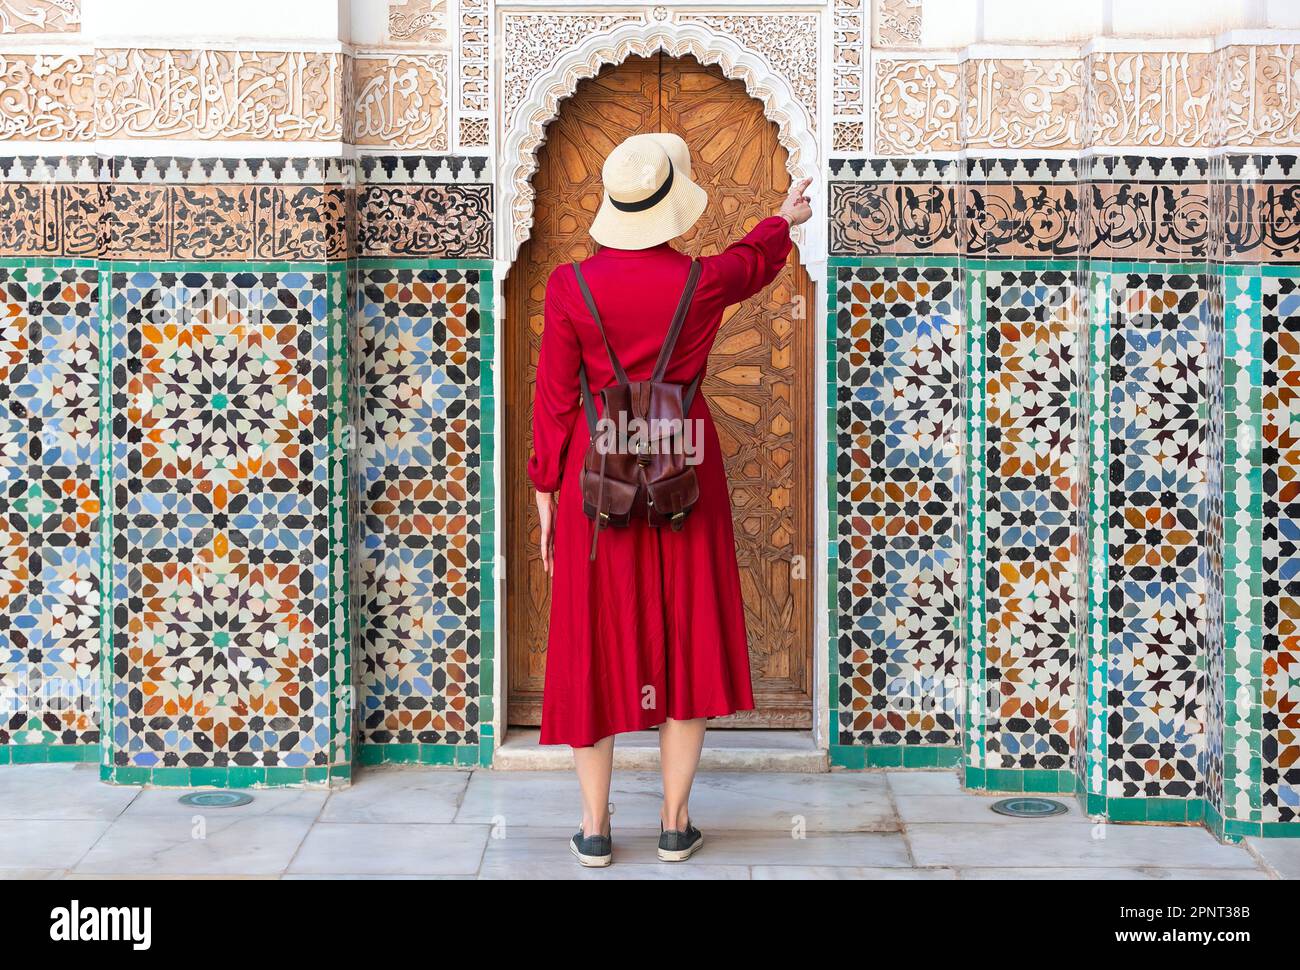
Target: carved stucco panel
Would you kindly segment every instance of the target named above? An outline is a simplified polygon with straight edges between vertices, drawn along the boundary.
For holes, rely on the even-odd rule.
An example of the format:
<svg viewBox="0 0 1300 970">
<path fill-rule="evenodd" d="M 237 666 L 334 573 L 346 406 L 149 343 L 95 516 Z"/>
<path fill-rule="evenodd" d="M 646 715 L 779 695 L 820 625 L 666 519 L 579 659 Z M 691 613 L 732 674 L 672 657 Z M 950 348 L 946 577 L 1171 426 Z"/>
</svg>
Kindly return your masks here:
<svg viewBox="0 0 1300 970">
<path fill-rule="evenodd" d="M 954 152 L 960 150 L 963 102 L 962 69 L 956 62 L 880 58 L 874 62 L 874 117 L 875 151 L 882 155 L 906 155 L 930 152 Z"/>
<path fill-rule="evenodd" d="M 202 140 L 261 140 L 286 142 L 342 139 L 347 111 L 343 110 L 346 68 L 344 55 L 334 52 L 270 52 L 207 50 L 105 49 L 96 52 L 95 97 L 99 138 L 180 138 Z"/>
<path fill-rule="evenodd" d="M 95 101 L 92 58 L 88 56 L 55 54 L 0 54 L 0 140 L 84 141 L 95 138 Z"/>
<path fill-rule="evenodd" d="M 873 0 L 873 45 L 879 47 L 891 47 L 898 48 L 919 46 L 921 39 L 922 15 L 922 0 Z"/>
<path fill-rule="evenodd" d="M 715 33 L 732 37 L 745 49 L 756 52 L 764 59 L 774 72 L 786 79 L 795 95 L 808 114 L 811 124 L 815 130 L 818 113 L 817 81 L 820 46 L 820 17 L 816 14 L 772 13 L 768 14 L 681 14 L 676 17 L 677 23 L 699 23 Z"/>
<path fill-rule="evenodd" d="M 962 139 L 966 147 L 1015 150 L 1028 148 L 1049 150 L 1076 149 L 1082 145 L 1083 98 L 1083 65 L 1081 60 L 1053 59 L 1047 60 L 975 59 L 963 64 L 966 103 Z"/>
<path fill-rule="evenodd" d="M 1292 147 L 1300 145 L 1300 45 L 1268 45 L 1264 46 L 1229 46 L 1217 52 L 1217 85 L 1219 97 L 1215 143 L 1228 146 Z"/>
<path fill-rule="evenodd" d="M 512 13 L 505 14 L 502 22 L 503 74 L 501 110 L 504 130 L 511 128 L 532 80 L 545 74 L 565 51 L 573 50 L 594 36 L 607 33 L 619 26 L 644 23 L 644 16 L 639 12 L 617 15 L 530 13 Z"/>
<path fill-rule="evenodd" d="M 1210 53 L 1167 52 L 1099 52 L 1089 56 L 1087 70 L 1086 144 L 1101 146 L 1203 147 L 1210 142 L 1215 79 L 1213 57 Z"/>
<path fill-rule="evenodd" d="M 402 150 L 428 150 L 445 151 L 449 148 L 447 90 L 448 56 L 444 53 L 417 55 L 359 54 L 354 61 L 353 83 L 355 88 L 354 143 L 359 146 L 380 146 Z"/>
<path fill-rule="evenodd" d="M 81 23 L 81 0 L 0 0 L 0 35 L 27 33 L 64 33 L 79 32 Z"/>
<path fill-rule="evenodd" d="M 509 263 L 531 228 L 533 207 L 532 175 L 547 123 L 556 115 L 560 101 L 573 93 L 580 79 L 593 76 L 605 65 L 619 63 L 630 55 L 647 56 L 661 50 L 673 56 L 692 55 L 703 63 L 717 64 L 727 76 L 742 80 L 750 94 L 763 102 L 766 116 L 777 124 L 781 142 L 788 153 L 792 176 L 815 175 L 820 168 L 820 155 L 815 133 L 820 15 L 787 13 L 728 15 L 695 10 L 678 14 L 663 6 L 608 14 L 507 11 L 501 17 L 502 80 L 499 226 L 499 258 Z M 806 261 L 822 248 L 817 242 L 801 251 Z M 803 42 L 790 45 L 791 32 Z"/>
<path fill-rule="evenodd" d="M 458 89 L 459 95 L 458 147 L 474 149 L 487 147 L 489 139 L 489 121 L 491 81 L 490 66 L 490 39 L 491 29 L 487 0 L 460 0 L 458 8 Z"/>
<path fill-rule="evenodd" d="M 831 92 L 833 100 L 833 150 L 837 152 L 862 152 L 865 148 L 865 130 L 866 78 L 865 69 L 867 61 L 865 0 L 834 0 L 832 10 L 832 65 Z"/>
<path fill-rule="evenodd" d="M 396 44 L 436 43 L 441 44 L 447 40 L 447 0 L 389 0 L 388 19 L 388 33 L 390 41 Z"/>
</svg>

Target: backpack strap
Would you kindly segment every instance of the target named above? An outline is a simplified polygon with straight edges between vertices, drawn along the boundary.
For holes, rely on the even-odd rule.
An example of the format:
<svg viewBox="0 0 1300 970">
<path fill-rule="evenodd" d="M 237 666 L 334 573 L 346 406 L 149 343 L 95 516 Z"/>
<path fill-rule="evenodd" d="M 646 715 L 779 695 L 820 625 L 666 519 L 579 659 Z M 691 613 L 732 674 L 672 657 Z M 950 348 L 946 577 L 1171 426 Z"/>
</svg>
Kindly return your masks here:
<svg viewBox="0 0 1300 970">
<path fill-rule="evenodd" d="M 577 282 L 588 309 L 599 332 L 617 381 L 624 384 L 629 383 L 627 376 L 609 342 L 593 297 L 582 273 L 578 262 L 572 262 Z"/>
<path fill-rule="evenodd" d="M 580 291 L 600 335 L 616 378 L 619 383 L 628 383 L 628 379 L 609 342 L 593 297 L 581 271 L 579 262 L 575 261 L 572 264 Z M 583 405 L 590 434 L 594 436 L 597 424 L 597 412 L 584 365 L 579 364 L 579 376 Z"/>
<path fill-rule="evenodd" d="M 650 380 L 657 383 L 662 380 L 689 309 L 701 273 L 702 265 L 699 260 L 692 259 L 686 283 Z"/>
</svg>

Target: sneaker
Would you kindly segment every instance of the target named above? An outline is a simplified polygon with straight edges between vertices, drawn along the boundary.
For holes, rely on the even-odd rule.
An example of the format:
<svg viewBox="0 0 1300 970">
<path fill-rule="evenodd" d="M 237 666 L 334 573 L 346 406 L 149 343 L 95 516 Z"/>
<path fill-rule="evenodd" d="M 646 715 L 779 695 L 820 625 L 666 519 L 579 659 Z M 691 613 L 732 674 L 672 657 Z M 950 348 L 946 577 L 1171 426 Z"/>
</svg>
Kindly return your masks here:
<svg viewBox="0 0 1300 970">
<path fill-rule="evenodd" d="M 688 860 L 703 844 L 703 834 L 688 821 L 685 831 L 663 830 L 662 823 L 658 847 L 658 858 L 664 862 L 680 862 Z"/>
<path fill-rule="evenodd" d="M 580 828 L 570 841 L 570 850 L 584 867 L 608 867 L 612 862 L 612 836 L 585 836 Z"/>
</svg>

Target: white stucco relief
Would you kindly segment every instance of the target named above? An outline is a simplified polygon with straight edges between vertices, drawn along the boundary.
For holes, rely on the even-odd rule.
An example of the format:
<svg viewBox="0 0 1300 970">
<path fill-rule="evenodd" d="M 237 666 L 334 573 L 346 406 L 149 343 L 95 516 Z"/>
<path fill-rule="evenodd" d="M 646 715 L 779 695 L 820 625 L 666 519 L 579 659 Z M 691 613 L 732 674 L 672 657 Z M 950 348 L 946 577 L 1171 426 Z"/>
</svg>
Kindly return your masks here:
<svg viewBox="0 0 1300 970">
<path fill-rule="evenodd" d="M 597 13 L 565 14 L 525 11 L 502 13 L 501 29 L 503 56 L 499 115 L 501 135 L 497 163 L 499 194 L 496 209 L 496 251 L 498 272 L 504 276 L 531 230 L 535 200 L 531 183 L 547 124 L 558 115 L 560 101 L 574 93 L 579 82 L 633 55 L 645 56 L 662 51 L 674 56 L 692 55 L 703 63 L 718 65 L 727 76 L 743 81 L 749 94 L 763 103 L 765 115 L 778 126 L 779 140 L 789 153 L 788 167 L 792 178 L 815 177 L 815 203 L 823 197 L 816 179 L 823 164 L 816 132 L 820 23 L 820 13 L 779 11 L 729 19 L 695 8 L 681 11 L 681 19 L 665 6 Z M 826 257 L 824 220 L 815 219 L 800 230 L 800 258 L 810 272 L 821 269 Z M 781 46 L 794 32 L 799 43 L 811 45 L 805 57 L 793 57 Z M 727 28 L 747 30 L 748 35 L 726 32 Z"/>
</svg>

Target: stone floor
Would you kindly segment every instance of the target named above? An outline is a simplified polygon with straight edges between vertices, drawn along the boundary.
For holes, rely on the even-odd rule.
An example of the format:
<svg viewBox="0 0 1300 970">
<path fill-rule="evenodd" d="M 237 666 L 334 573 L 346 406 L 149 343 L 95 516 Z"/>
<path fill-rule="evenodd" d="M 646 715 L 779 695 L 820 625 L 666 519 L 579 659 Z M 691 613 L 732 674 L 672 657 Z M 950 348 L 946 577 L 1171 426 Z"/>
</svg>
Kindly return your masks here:
<svg viewBox="0 0 1300 970">
<path fill-rule="evenodd" d="M 246 877 L 251 878 L 764 878 L 1001 879 L 1005 878 L 1222 879 L 1300 878 L 1300 841 L 1258 841 L 1249 846 L 1223 846 L 1201 828 L 1093 824 L 1070 799 L 1068 816 L 1034 821 L 1008 819 L 989 812 L 990 797 L 963 793 L 950 772 L 787 773 L 711 772 L 700 775 L 692 808 L 707 844 L 689 864 L 659 864 L 655 857 L 659 780 L 649 771 L 615 774 L 615 866 L 606 870 L 582 870 L 568 854 L 567 841 L 577 820 L 575 785 L 569 773 L 386 768 L 367 770 L 346 790 L 260 790 L 246 808 L 196 810 L 177 804 L 181 791 L 101 785 L 93 765 L 25 765 L 0 767 L 0 878 Z"/>
</svg>

